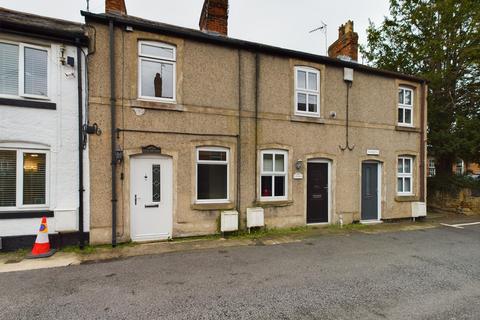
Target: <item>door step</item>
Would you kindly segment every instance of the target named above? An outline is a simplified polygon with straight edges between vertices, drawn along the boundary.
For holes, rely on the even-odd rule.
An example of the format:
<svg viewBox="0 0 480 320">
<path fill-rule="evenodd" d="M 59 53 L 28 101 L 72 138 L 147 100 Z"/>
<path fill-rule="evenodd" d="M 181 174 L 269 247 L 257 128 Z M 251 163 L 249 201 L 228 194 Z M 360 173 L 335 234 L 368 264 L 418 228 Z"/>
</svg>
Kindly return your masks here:
<svg viewBox="0 0 480 320">
<path fill-rule="evenodd" d="M 360 220 L 360 224 L 368 225 L 379 224 L 383 223 L 383 221 L 381 220 Z"/>
</svg>

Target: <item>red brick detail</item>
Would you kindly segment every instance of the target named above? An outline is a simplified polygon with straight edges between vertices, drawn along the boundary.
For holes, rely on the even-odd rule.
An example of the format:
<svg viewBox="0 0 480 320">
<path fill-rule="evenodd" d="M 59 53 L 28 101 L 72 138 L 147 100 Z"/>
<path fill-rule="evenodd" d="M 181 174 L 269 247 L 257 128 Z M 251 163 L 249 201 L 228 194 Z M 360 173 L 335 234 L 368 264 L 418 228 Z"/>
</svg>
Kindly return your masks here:
<svg viewBox="0 0 480 320">
<path fill-rule="evenodd" d="M 127 13 L 126 9 L 125 2 L 124 0 L 105 0 L 105 12 L 108 13 L 113 13 L 126 15 Z"/>
<path fill-rule="evenodd" d="M 329 57 L 336 58 L 340 56 L 346 56 L 350 57 L 353 61 L 358 61 L 358 34 L 353 31 L 353 21 L 348 21 L 343 25 L 339 26 L 339 36 L 337 40 L 329 46 L 328 51 Z"/>
<path fill-rule="evenodd" d="M 199 21 L 199 26 L 201 31 L 212 32 L 221 34 L 226 36 L 228 32 L 228 0 L 205 0 Z"/>
</svg>

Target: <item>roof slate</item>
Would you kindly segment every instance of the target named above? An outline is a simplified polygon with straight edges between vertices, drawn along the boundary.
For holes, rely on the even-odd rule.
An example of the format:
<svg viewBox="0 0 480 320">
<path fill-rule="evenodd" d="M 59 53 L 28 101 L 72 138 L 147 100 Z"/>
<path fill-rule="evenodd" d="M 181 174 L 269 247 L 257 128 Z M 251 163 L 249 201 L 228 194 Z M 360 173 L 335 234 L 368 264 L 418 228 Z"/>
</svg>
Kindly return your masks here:
<svg viewBox="0 0 480 320">
<path fill-rule="evenodd" d="M 6 8 L 0 7 L 0 31 L 23 33 L 23 34 L 36 35 L 43 37 L 53 38 L 59 40 L 67 40 L 74 43 L 77 39 L 83 44 L 87 43 L 88 38 L 87 37 L 84 28 L 84 24 L 53 18 L 41 16 L 23 12 L 11 10 Z"/>
</svg>

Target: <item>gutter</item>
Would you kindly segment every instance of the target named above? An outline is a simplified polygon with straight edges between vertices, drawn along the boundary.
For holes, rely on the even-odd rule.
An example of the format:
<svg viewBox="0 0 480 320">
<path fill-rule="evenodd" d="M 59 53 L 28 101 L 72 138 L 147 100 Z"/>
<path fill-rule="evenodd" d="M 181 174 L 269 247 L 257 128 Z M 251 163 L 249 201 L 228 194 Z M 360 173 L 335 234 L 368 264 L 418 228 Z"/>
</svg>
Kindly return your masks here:
<svg viewBox="0 0 480 320">
<path fill-rule="evenodd" d="M 77 85 L 78 93 L 78 134 L 79 156 L 79 195 L 79 214 L 78 218 L 79 228 L 79 245 L 80 249 L 83 249 L 85 245 L 84 230 L 84 195 L 83 166 L 84 166 L 83 161 L 84 150 L 83 145 L 83 101 L 82 78 L 82 63 L 81 48 L 79 42 L 81 41 L 77 41 L 77 70 L 78 87 Z"/>
<path fill-rule="evenodd" d="M 115 61 L 114 22 L 112 18 L 109 22 L 109 48 L 110 70 L 110 122 L 111 146 L 111 189 L 112 197 L 111 201 L 112 209 L 111 213 L 112 219 L 112 247 L 115 247 L 117 243 L 116 234 L 116 220 L 117 216 L 116 207 L 117 203 L 116 184 L 116 120 L 115 99 L 116 95 L 115 88 Z"/>
<path fill-rule="evenodd" d="M 65 43 L 76 46 L 80 44 L 83 45 L 88 45 L 88 37 L 83 34 L 67 32 L 68 31 L 46 29 L 44 28 L 40 28 L 37 26 L 27 26 L 6 22 L 0 22 L 0 31 L 8 33 L 17 35 L 30 37 L 33 35 L 36 37 L 46 40 L 57 42 Z"/>
</svg>

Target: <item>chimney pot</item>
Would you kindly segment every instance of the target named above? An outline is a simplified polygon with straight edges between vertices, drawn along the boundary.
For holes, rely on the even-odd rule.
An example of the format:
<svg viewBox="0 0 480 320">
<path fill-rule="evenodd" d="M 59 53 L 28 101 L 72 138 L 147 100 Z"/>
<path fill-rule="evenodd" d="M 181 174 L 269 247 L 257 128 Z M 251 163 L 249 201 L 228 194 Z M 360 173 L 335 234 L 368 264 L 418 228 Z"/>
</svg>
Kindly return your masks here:
<svg viewBox="0 0 480 320">
<path fill-rule="evenodd" d="M 228 32 L 228 0 L 205 0 L 204 3 L 199 21 L 200 30 L 206 32 L 219 34 L 227 36 Z"/>
<path fill-rule="evenodd" d="M 336 58 L 342 58 L 343 61 L 347 57 L 354 61 L 358 61 L 358 34 L 354 30 L 354 25 L 353 21 L 349 20 L 344 24 L 339 27 L 339 36 L 337 40 L 329 46 L 328 51 L 329 57 Z"/>
<path fill-rule="evenodd" d="M 105 13 L 109 13 L 126 15 L 127 13 L 126 9 L 125 2 L 124 0 L 105 0 Z"/>
</svg>

